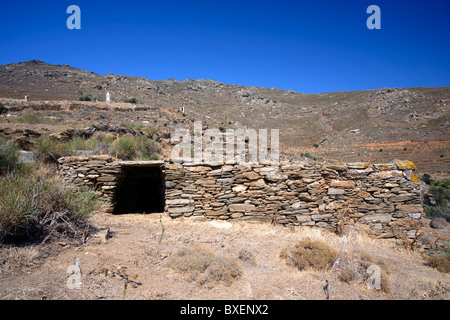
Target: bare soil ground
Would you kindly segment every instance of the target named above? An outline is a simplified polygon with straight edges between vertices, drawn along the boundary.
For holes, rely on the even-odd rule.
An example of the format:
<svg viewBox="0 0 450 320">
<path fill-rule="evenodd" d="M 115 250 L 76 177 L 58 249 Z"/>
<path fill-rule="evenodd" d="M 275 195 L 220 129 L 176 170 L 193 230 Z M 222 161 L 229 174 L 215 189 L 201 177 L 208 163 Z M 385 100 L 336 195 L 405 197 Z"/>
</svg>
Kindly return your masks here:
<svg viewBox="0 0 450 320">
<path fill-rule="evenodd" d="M 88 238 L 84 245 L 77 247 L 62 243 L 56 243 L 23 247 L 0 247 L 0 299 L 185 299 L 189 300 L 228 299 L 288 300 L 313 299 L 326 299 L 324 288 L 327 279 L 330 285 L 332 299 L 450 299 L 450 276 L 425 265 L 425 261 L 419 253 L 402 248 L 392 240 L 373 239 L 355 230 L 347 235 L 343 255 L 349 259 L 365 254 L 384 261 L 390 272 L 386 276 L 391 288 L 390 292 L 368 288 L 364 281 L 355 281 L 348 283 L 338 280 L 330 270 L 320 271 L 310 270 L 300 271 L 288 265 L 279 257 L 281 250 L 307 238 L 324 241 L 337 250 L 341 249 L 343 238 L 326 230 L 307 228 L 288 228 L 266 224 L 253 224 L 240 222 L 200 221 L 191 218 L 173 220 L 158 214 L 148 215 L 137 214 L 115 215 L 98 213 L 91 218 L 92 224 L 98 228 L 109 228 L 111 237 L 106 241 L 96 237 Z M 199 244 L 208 249 L 218 256 L 235 259 L 243 271 L 241 277 L 229 285 L 191 280 L 186 274 L 179 273 L 169 266 L 170 256 L 178 249 L 185 246 L 192 247 Z M 70 275 L 66 269 L 75 263 L 77 258 L 81 261 L 82 277 L 82 289 L 68 289 L 67 282 Z M 242 249 L 254 257 L 254 263 L 238 258 Z"/>
</svg>

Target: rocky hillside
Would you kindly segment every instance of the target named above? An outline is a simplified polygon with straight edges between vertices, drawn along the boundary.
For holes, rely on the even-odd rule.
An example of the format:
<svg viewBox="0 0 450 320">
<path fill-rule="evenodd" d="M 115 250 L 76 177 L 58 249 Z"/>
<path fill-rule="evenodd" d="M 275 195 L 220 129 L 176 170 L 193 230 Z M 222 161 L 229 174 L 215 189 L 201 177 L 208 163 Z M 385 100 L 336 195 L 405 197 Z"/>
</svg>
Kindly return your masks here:
<svg viewBox="0 0 450 320">
<path fill-rule="evenodd" d="M 205 126 L 232 128 L 279 129 L 282 152 L 292 158 L 299 158 L 302 154 L 329 162 L 351 162 L 356 161 L 387 162 L 397 159 L 408 159 L 414 161 L 421 172 L 428 172 L 438 177 L 449 177 L 450 153 L 449 107 L 450 87 L 434 88 L 388 88 L 362 91 L 307 94 L 273 88 L 251 87 L 226 84 L 212 80 L 156 80 L 111 74 L 101 75 L 64 65 L 52 65 L 39 61 L 31 61 L 0 66 L 0 97 L 22 99 L 27 95 L 29 101 L 74 100 L 82 93 L 100 101 L 105 99 L 106 91 L 110 92 L 112 102 L 121 102 L 129 98 L 136 98 L 140 107 L 152 108 L 159 114 L 184 108 L 186 114 L 173 123 L 169 117 L 164 123 L 171 128 L 182 123 L 188 124 L 195 120 L 202 120 Z M 130 118 L 139 121 L 144 119 L 138 108 Z M 14 100 L 4 100 L 6 104 L 19 104 Z M 113 113 L 104 116 L 114 117 Z M 0 123 L 4 128 L 7 123 Z"/>
</svg>

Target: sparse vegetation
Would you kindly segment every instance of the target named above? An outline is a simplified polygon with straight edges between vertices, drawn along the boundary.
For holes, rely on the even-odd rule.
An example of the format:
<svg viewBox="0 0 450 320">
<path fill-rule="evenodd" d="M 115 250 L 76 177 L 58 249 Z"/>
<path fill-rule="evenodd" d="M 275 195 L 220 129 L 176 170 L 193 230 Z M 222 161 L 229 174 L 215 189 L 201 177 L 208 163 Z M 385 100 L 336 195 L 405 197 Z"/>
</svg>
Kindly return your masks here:
<svg viewBox="0 0 450 320">
<path fill-rule="evenodd" d="M 446 273 L 450 273 L 450 260 L 448 256 L 446 256 L 439 254 L 434 254 L 428 258 L 427 265 L 436 269 L 441 272 Z"/>
<path fill-rule="evenodd" d="M 206 270 L 204 279 L 202 280 L 212 285 L 220 282 L 227 286 L 229 286 L 242 275 L 242 270 L 238 263 L 233 259 L 221 257 L 216 257 L 210 264 Z"/>
<path fill-rule="evenodd" d="M 95 192 L 89 189 L 81 189 L 71 188 L 65 185 L 54 175 L 53 170 L 49 170 L 42 167 L 37 169 L 25 168 L 17 163 L 15 148 L 2 141 L 1 144 L 8 146 L 0 149 L 0 158 L 6 159 L 4 169 L 1 173 L 0 180 L 0 243 L 6 241 L 34 241 L 52 236 L 63 237 L 68 237 L 69 241 L 82 240 L 82 235 L 89 233 L 89 226 L 86 222 L 86 218 L 91 212 L 99 207 L 100 203 Z"/>
<path fill-rule="evenodd" d="M 40 123 L 44 123 L 45 121 L 38 116 L 34 114 L 25 114 L 13 119 L 14 122 L 23 123 L 36 124 Z"/>
<path fill-rule="evenodd" d="M 352 260 L 348 258 L 344 257 L 339 263 L 338 270 L 337 279 L 342 282 L 349 284 L 353 282 L 361 283 L 365 285 L 367 280 L 370 275 L 367 271 L 370 266 L 378 266 L 380 271 L 380 288 L 383 292 L 388 293 L 392 292 L 392 288 L 389 275 L 392 274 L 388 266 L 384 260 L 378 258 L 374 258 L 368 253 L 363 252 L 359 254 L 359 257 L 356 257 Z"/>
<path fill-rule="evenodd" d="M 197 279 L 199 275 L 205 271 L 215 258 L 215 254 L 210 250 L 203 246 L 197 244 L 192 247 L 182 247 L 178 249 L 171 255 L 170 260 L 170 267 L 179 272 L 187 275 L 189 279 L 193 281 Z"/>
<path fill-rule="evenodd" d="M 35 147 L 37 152 L 37 156 L 41 161 L 48 162 L 56 162 L 58 158 L 71 155 L 71 153 L 68 142 L 50 137 L 41 137 L 36 140 Z"/>
<path fill-rule="evenodd" d="M 85 150 L 92 151 L 97 154 L 102 153 L 114 153 L 118 158 L 126 160 L 155 160 L 159 159 L 160 148 L 153 140 L 144 135 L 136 136 L 129 134 L 124 135 L 116 139 L 112 134 L 99 133 L 94 136 L 87 139 L 77 136 L 70 139 L 60 139 L 53 137 L 42 137 L 37 139 L 35 143 L 35 148 L 39 159 L 46 162 L 56 162 L 58 158 L 73 155 L 75 150 Z"/>
<path fill-rule="evenodd" d="M 4 113 L 8 110 L 4 105 L 5 104 L 0 103 L 0 115 Z"/>
<path fill-rule="evenodd" d="M 139 131 L 146 134 L 151 133 L 149 134 L 154 134 L 158 131 L 157 128 L 150 126 L 144 126 L 143 124 L 139 123 L 130 122 L 126 121 L 121 121 L 119 125 L 125 128 L 134 130 L 135 131 L 139 132 Z"/>
<path fill-rule="evenodd" d="M 102 100 L 99 96 L 91 94 L 92 93 L 85 92 L 80 90 L 80 91 L 77 92 L 76 100 L 79 101 L 102 101 Z"/>
<path fill-rule="evenodd" d="M 430 174 L 425 173 L 422 177 L 421 180 L 425 182 L 429 186 L 429 190 L 425 196 L 423 205 L 426 216 L 431 218 L 442 217 L 449 221 L 450 219 L 450 208 L 449 204 L 450 196 L 450 180 L 446 179 L 442 180 L 433 180 Z"/>
<path fill-rule="evenodd" d="M 112 145 L 111 150 L 118 158 L 126 160 L 155 160 L 159 159 L 159 148 L 156 146 L 155 141 L 150 139 L 145 136 L 138 136 L 124 135 L 116 140 Z"/>
<path fill-rule="evenodd" d="M 9 172 L 13 171 L 19 168 L 20 166 L 18 163 L 19 154 L 19 150 L 18 146 L 14 143 L 10 142 L 4 138 L 0 136 L 0 174 L 5 174 Z"/>
<path fill-rule="evenodd" d="M 218 257 L 209 249 L 196 243 L 193 247 L 184 247 L 180 248 L 173 253 L 170 260 L 170 266 L 175 270 L 185 275 L 189 281 L 197 281 L 198 279 L 199 284 L 205 284 L 207 283 L 212 286 L 220 282 L 227 286 L 231 285 L 233 281 L 237 280 L 242 275 L 242 269 L 236 260 L 225 257 Z"/>
<path fill-rule="evenodd" d="M 326 141 L 329 139 L 327 138 L 322 139 L 319 143 L 315 143 L 312 145 L 316 148 L 317 148 Z"/>
<path fill-rule="evenodd" d="M 314 160 L 317 160 L 317 157 L 314 156 L 309 153 L 301 153 L 301 156 Z"/>
</svg>

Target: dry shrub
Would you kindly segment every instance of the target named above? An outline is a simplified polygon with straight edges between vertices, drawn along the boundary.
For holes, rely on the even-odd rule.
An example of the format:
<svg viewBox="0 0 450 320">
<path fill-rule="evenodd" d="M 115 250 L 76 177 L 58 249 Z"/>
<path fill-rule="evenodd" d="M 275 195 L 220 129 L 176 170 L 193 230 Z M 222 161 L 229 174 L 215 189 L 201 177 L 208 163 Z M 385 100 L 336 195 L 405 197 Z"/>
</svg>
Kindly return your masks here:
<svg viewBox="0 0 450 320">
<path fill-rule="evenodd" d="M 252 266 L 256 266 L 256 261 L 255 257 L 253 253 L 244 249 L 241 249 L 239 253 L 238 258 L 246 264 Z"/>
<path fill-rule="evenodd" d="M 292 248 L 284 248 L 280 254 L 280 258 L 287 260 L 292 265 L 296 267 L 300 270 L 304 270 L 310 268 L 320 270 L 331 267 L 337 259 L 339 255 L 338 251 L 321 241 L 315 240 L 301 240 Z"/>
<path fill-rule="evenodd" d="M 2 246 L 0 252 L 0 274 L 5 271 L 13 269 L 18 270 L 26 270 L 29 268 L 36 266 L 39 260 L 43 255 L 40 251 L 38 247 L 34 246 L 25 246 L 21 247 L 7 246 Z"/>
<path fill-rule="evenodd" d="M 358 281 L 362 281 L 363 277 L 361 276 L 360 269 L 358 264 L 354 264 L 347 260 L 341 260 L 338 271 L 337 276 L 340 281 L 348 284 L 352 282 Z"/>
<path fill-rule="evenodd" d="M 214 285 L 220 282 L 228 286 L 234 281 L 240 277 L 242 273 L 241 267 L 236 260 L 223 257 L 217 257 L 210 249 L 197 244 L 192 247 L 182 247 L 175 251 L 170 258 L 169 264 L 171 268 L 185 275 L 188 281 L 198 281 L 199 284 L 205 284 Z"/>
<path fill-rule="evenodd" d="M 170 267 L 181 273 L 185 274 L 189 280 L 194 281 L 198 278 L 198 276 L 202 273 L 209 267 L 211 263 L 215 258 L 215 254 L 211 250 L 200 245 L 197 244 L 193 247 L 182 247 L 177 250 L 171 255 L 169 263 Z"/>
<path fill-rule="evenodd" d="M 206 270 L 206 275 L 204 280 L 211 284 L 215 284 L 220 282 L 227 286 L 229 286 L 242 275 L 242 270 L 238 263 L 233 259 L 218 257 L 214 259 Z"/>
<path fill-rule="evenodd" d="M 80 189 L 72 188 L 65 184 L 57 177 L 50 176 L 39 171 L 28 174 L 18 173 L 0 177 L 0 242 L 39 241 L 55 237 L 68 242 L 83 243 L 85 236 L 91 232 L 92 228 L 87 221 L 88 216 L 100 207 L 101 203 L 94 191 L 86 188 Z"/>
<path fill-rule="evenodd" d="M 346 258 L 342 259 L 339 265 L 338 272 L 337 276 L 339 280 L 348 284 L 352 282 L 361 282 L 365 284 L 367 280 L 370 275 L 366 270 L 372 265 L 377 265 L 380 269 L 380 286 L 382 291 L 386 293 L 391 292 L 391 285 L 389 280 L 390 270 L 387 264 L 381 259 L 376 259 L 364 252 L 360 254 L 359 259 L 353 262 Z"/>
<path fill-rule="evenodd" d="M 428 260 L 427 265 L 436 269 L 441 272 L 446 273 L 450 273 L 450 260 L 449 260 L 441 255 L 437 254 L 435 254 L 428 258 Z"/>
</svg>

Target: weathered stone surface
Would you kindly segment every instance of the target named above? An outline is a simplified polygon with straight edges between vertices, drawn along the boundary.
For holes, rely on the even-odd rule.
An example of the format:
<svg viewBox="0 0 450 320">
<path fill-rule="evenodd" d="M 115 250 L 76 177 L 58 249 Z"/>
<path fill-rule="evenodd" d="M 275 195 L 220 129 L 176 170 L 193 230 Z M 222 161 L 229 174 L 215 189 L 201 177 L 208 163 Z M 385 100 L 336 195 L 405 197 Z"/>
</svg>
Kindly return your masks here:
<svg viewBox="0 0 450 320">
<path fill-rule="evenodd" d="M 255 210 L 256 208 L 254 205 L 250 204 L 230 204 L 229 207 L 230 212 L 250 212 Z"/>
<path fill-rule="evenodd" d="M 240 174 L 236 176 L 236 179 L 242 179 L 242 178 L 250 180 L 256 180 L 260 178 L 260 175 L 253 171 L 248 171 L 250 172 L 247 172 Z"/>
<path fill-rule="evenodd" d="M 364 217 L 360 218 L 365 221 L 376 222 L 388 222 L 392 220 L 392 219 L 391 215 L 387 214 L 371 214 L 369 215 L 365 215 Z"/>
<path fill-rule="evenodd" d="M 352 163 L 347 163 L 346 166 L 347 168 L 352 169 L 365 169 L 369 167 L 370 165 L 370 163 L 364 162 L 356 162 Z"/>
<path fill-rule="evenodd" d="M 265 179 L 260 179 L 256 181 L 254 181 L 249 185 L 252 187 L 262 187 L 266 186 L 266 184 L 264 180 Z"/>
<path fill-rule="evenodd" d="M 421 204 L 397 204 L 395 207 L 396 212 L 400 212 L 410 214 L 418 213 L 422 213 L 423 212 L 423 208 Z"/>
<path fill-rule="evenodd" d="M 365 191 L 362 191 L 358 193 L 357 196 L 362 198 L 366 198 L 371 197 L 371 194 L 369 192 Z"/>
<path fill-rule="evenodd" d="M 317 200 L 317 197 L 312 196 L 308 193 L 304 192 L 299 194 L 298 198 L 303 201 L 313 202 Z"/>
<path fill-rule="evenodd" d="M 166 200 L 166 204 L 169 205 L 184 205 L 193 204 L 193 200 L 187 199 L 175 199 L 171 200 Z"/>
<path fill-rule="evenodd" d="M 232 188 L 233 192 L 242 192 L 246 190 L 247 190 L 248 187 L 244 185 L 238 185 Z"/>
<path fill-rule="evenodd" d="M 169 207 L 167 211 L 170 213 L 168 214 L 182 214 L 186 212 L 193 211 L 188 207 Z"/>
<path fill-rule="evenodd" d="M 342 195 L 346 192 L 345 191 L 344 189 L 334 188 L 329 188 L 328 191 L 328 195 Z"/>
<path fill-rule="evenodd" d="M 336 187 L 351 188 L 355 187 L 355 182 L 353 181 L 348 181 L 332 180 L 330 184 L 330 187 Z"/>
<path fill-rule="evenodd" d="M 332 216 L 332 214 L 313 214 L 315 215 L 311 215 L 311 219 L 314 220 L 326 220 L 331 218 Z"/>
<path fill-rule="evenodd" d="M 307 215 L 296 215 L 296 218 L 298 222 L 302 223 L 311 221 L 311 216 Z"/>
</svg>

